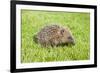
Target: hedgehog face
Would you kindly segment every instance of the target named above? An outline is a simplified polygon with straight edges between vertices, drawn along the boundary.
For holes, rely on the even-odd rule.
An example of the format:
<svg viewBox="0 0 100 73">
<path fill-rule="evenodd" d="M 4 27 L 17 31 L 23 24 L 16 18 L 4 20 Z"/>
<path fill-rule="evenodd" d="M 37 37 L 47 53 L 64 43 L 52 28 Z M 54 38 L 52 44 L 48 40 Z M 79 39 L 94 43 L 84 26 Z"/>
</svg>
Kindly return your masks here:
<svg viewBox="0 0 100 73">
<path fill-rule="evenodd" d="M 60 32 L 62 36 L 61 42 L 63 43 L 67 43 L 68 44 L 69 43 L 74 45 L 75 43 L 74 38 L 72 36 L 71 32 L 67 29 L 61 29 Z"/>
</svg>

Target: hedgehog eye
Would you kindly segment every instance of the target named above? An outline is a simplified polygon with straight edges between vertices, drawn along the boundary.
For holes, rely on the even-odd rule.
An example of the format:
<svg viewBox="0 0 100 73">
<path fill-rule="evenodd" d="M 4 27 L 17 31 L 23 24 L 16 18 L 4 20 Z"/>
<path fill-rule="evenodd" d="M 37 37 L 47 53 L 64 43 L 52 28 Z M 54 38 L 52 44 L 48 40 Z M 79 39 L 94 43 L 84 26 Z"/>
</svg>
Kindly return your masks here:
<svg viewBox="0 0 100 73">
<path fill-rule="evenodd" d="M 64 31 L 62 28 L 61 33 L 63 36 Z"/>
</svg>

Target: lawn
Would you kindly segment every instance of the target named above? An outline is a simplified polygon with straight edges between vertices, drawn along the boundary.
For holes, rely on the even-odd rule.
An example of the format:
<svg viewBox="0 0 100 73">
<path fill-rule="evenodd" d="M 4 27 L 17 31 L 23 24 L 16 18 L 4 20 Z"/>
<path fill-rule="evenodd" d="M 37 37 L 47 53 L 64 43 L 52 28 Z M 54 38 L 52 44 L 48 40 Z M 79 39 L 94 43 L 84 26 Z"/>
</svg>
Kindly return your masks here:
<svg viewBox="0 0 100 73">
<path fill-rule="evenodd" d="M 21 48 L 21 62 L 24 63 L 40 62 L 44 62 L 59 61 L 65 61 L 82 60 L 88 60 L 90 57 L 90 15 L 89 13 L 85 13 L 69 12 L 57 12 L 41 11 L 24 10 L 22 10 L 21 13 L 21 34 L 22 40 L 21 45 L 22 43 Z M 76 43 L 74 46 L 62 46 L 51 48 L 53 47 L 41 47 L 41 45 L 36 43 L 36 42 L 33 41 L 33 36 L 37 34 L 36 33 L 40 31 L 41 28 L 47 25 L 50 25 L 50 23 L 57 23 L 62 26 L 70 28 L 71 31 L 75 39 Z"/>
</svg>

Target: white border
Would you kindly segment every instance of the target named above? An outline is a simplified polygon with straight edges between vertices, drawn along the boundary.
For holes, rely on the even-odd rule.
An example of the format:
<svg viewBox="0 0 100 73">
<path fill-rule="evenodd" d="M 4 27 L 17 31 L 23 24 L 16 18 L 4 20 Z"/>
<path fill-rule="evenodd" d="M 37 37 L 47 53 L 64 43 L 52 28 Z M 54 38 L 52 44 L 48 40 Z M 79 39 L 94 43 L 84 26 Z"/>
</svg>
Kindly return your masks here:
<svg viewBox="0 0 100 73">
<path fill-rule="evenodd" d="M 32 68 L 47 67 L 61 66 L 65 66 L 78 65 L 85 65 L 94 64 L 94 39 L 93 41 L 94 37 L 94 10 L 92 9 L 76 8 L 62 7 L 57 7 L 43 6 L 39 6 L 31 5 L 33 6 L 29 5 L 16 5 L 16 68 L 19 69 L 28 68 Z M 59 11 L 74 12 L 86 12 L 90 13 L 90 60 L 78 61 L 69 61 L 55 62 L 49 62 L 35 63 L 21 63 L 21 48 L 20 50 L 21 46 L 21 31 L 20 33 L 21 29 L 21 9 L 34 10 L 40 10 L 55 11 Z"/>
</svg>

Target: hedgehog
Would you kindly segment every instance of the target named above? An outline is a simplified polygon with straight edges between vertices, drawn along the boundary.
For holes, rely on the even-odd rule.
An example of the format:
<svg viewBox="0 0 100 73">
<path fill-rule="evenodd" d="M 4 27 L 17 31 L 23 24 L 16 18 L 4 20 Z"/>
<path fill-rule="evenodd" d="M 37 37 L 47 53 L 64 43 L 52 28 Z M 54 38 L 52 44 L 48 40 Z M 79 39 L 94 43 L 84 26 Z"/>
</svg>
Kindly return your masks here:
<svg viewBox="0 0 100 73">
<path fill-rule="evenodd" d="M 68 28 L 65 28 L 56 24 L 52 25 L 50 25 L 46 26 L 39 31 L 36 36 L 37 40 L 38 43 L 45 47 L 49 46 L 53 46 L 51 47 L 60 45 L 65 44 L 66 45 L 71 44 L 75 45 L 75 41 L 72 35 L 72 34 Z"/>
</svg>

